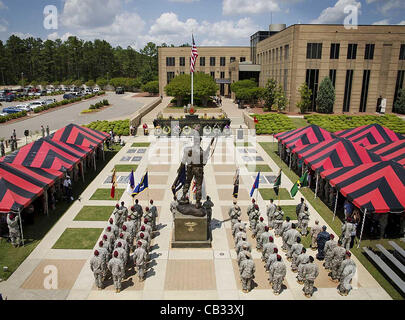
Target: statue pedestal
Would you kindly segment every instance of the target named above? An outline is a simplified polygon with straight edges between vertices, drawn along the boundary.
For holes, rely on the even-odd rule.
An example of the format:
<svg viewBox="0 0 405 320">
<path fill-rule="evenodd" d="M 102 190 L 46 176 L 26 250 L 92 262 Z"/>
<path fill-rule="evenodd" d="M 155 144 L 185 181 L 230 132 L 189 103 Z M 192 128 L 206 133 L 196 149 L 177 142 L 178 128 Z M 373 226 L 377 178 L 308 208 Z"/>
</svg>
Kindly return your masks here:
<svg viewBox="0 0 405 320">
<path fill-rule="evenodd" d="M 184 215 L 180 213 L 176 213 L 174 219 L 174 229 L 172 233 L 172 237 L 171 248 L 211 248 L 211 236 L 208 230 L 208 225 L 209 221 L 207 216 L 201 217 L 197 217 L 188 215 Z"/>
</svg>

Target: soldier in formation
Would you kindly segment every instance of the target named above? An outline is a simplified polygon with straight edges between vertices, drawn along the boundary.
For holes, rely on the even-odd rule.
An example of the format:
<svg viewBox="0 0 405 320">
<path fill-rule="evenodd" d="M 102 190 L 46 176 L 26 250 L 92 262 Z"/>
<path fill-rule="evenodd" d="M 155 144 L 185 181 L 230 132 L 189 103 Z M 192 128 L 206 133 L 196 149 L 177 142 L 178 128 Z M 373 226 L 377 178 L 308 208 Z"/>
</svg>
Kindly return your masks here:
<svg viewBox="0 0 405 320">
<path fill-rule="evenodd" d="M 346 249 L 342 246 L 342 241 L 338 240 L 337 246 L 332 250 L 331 264 L 332 270 L 330 274 L 332 280 L 336 282 L 339 281 L 339 271 L 341 263 L 342 263 L 345 258 L 346 253 Z"/>
<path fill-rule="evenodd" d="M 246 234 L 246 229 L 245 224 L 241 221 L 241 217 L 238 217 L 237 222 L 233 225 L 232 229 L 232 233 L 233 237 L 235 237 L 237 232 L 239 232 L 241 230 L 245 232 Z M 242 229 L 239 228 L 242 227 Z"/>
<path fill-rule="evenodd" d="M 255 238 L 260 238 L 261 234 L 265 231 L 265 228 L 266 226 L 264 222 L 264 218 L 262 217 L 260 217 L 255 229 L 252 234 L 252 237 Z"/>
<path fill-rule="evenodd" d="M 330 238 L 330 234 L 326 231 L 328 227 L 324 226 L 322 228 L 322 231 L 318 234 L 317 239 L 317 244 L 318 252 L 316 256 L 317 259 L 322 261 L 324 259 L 325 255 L 324 250 L 325 244 Z"/>
<path fill-rule="evenodd" d="M 237 202 L 235 199 L 233 202 L 233 206 L 229 209 L 228 214 L 231 220 L 231 225 L 233 229 L 234 225 L 234 224 L 238 222 L 238 218 L 240 218 L 241 214 L 241 210 L 239 206 L 238 207 Z"/>
<path fill-rule="evenodd" d="M 277 261 L 278 252 L 278 248 L 273 248 L 273 250 L 271 254 L 270 253 L 267 259 L 264 267 L 267 273 L 270 273 L 270 269 L 273 263 Z M 272 279 L 270 274 L 268 279 L 271 284 L 272 280 Z"/>
<path fill-rule="evenodd" d="M 254 278 L 255 268 L 255 264 L 249 252 L 248 251 L 245 255 L 245 260 L 243 260 L 240 264 L 240 271 L 242 283 L 242 289 L 244 293 L 248 293 L 252 288 L 252 283 Z"/>
<path fill-rule="evenodd" d="M 327 270 L 331 270 L 332 266 L 333 249 L 337 246 L 337 242 L 334 239 L 334 235 L 332 234 L 330 234 L 330 238 L 325 244 L 324 250 L 325 256 L 325 261 L 323 265 Z"/>
<path fill-rule="evenodd" d="M 311 255 L 309 258 L 309 262 L 303 266 L 303 272 L 304 286 L 303 290 L 306 297 L 308 298 L 312 297 L 314 289 L 314 283 L 319 274 L 319 270 L 318 266 L 314 263 L 314 259 Z"/>
<path fill-rule="evenodd" d="M 125 270 L 124 265 L 122 260 L 118 258 L 118 252 L 115 250 L 113 254 L 113 258 L 109 261 L 108 265 L 108 269 L 111 273 L 114 284 L 116 291 L 117 294 L 121 291 L 122 283 L 123 278 L 125 274 Z"/>
<path fill-rule="evenodd" d="M 258 251 L 261 251 L 264 246 L 266 245 L 269 240 L 270 237 L 272 236 L 270 232 L 269 233 L 269 228 L 270 227 L 266 226 L 264 227 L 264 231 L 257 240 L 257 244 L 256 247 Z"/>
<path fill-rule="evenodd" d="M 274 226 L 275 234 L 277 237 L 281 235 L 281 229 L 283 221 L 284 212 L 283 212 L 281 207 L 279 206 L 278 206 L 276 211 L 274 215 Z"/>
<path fill-rule="evenodd" d="M 259 206 L 256 203 L 253 208 L 248 215 L 249 218 L 250 228 L 253 232 L 254 233 L 257 224 L 260 216 Z"/>
<path fill-rule="evenodd" d="M 282 242 L 283 240 L 282 250 L 285 252 L 287 252 L 288 248 L 287 249 L 286 239 L 286 235 L 288 235 L 287 231 L 291 229 L 292 225 L 292 222 L 290 221 L 290 217 L 286 217 L 286 220 L 282 223 L 281 232 Z"/>
<path fill-rule="evenodd" d="M 340 265 L 339 272 L 339 284 L 337 288 L 340 295 L 345 296 L 347 296 L 351 290 L 352 289 L 351 282 L 356 272 L 357 267 L 356 266 L 355 262 L 351 259 L 351 254 L 348 250 L 345 255 L 345 259 Z"/>
<path fill-rule="evenodd" d="M 270 199 L 270 202 L 267 208 L 268 225 L 270 229 L 271 230 L 272 230 L 274 226 L 274 222 L 275 214 L 277 208 L 275 204 L 273 199 Z"/>
<path fill-rule="evenodd" d="M 277 261 L 273 263 L 269 269 L 269 280 L 272 285 L 273 292 L 275 295 L 279 295 L 281 293 L 282 289 L 282 284 L 286 275 L 286 266 L 282 259 L 280 255 L 277 255 Z"/>
<path fill-rule="evenodd" d="M 310 217 L 307 205 L 305 208 L 302 214 L 301 215 L 301 234 L 303 237 L 307 236 L 308 232 L 308 226 L 310 218 Z"/>
<path fill-rule="evenodd" d="M 104 285 L 103 284 L 104 278 L 104 274 L 106 273 L 104 261 L 103 260 L 101 256 L 100 258 L 99 251 L 95 249 L 94 254 L 94 255 L 90 261 L 90 267 L 94 275 L 95 280 L 95 284 L 98 289 L 103 289 Z"/>
<path fill-rule="evenodd" d="M 297 269 L 298 267 L 297 281 L 299 284 L 303 284 L 304 282 L 304 275 L 303 270 L 304 272 L 304 267 L 308 262 L 309 264 L 309 257 L 310 257 L 306 252 L 306 248 L 303 248 L 300 255 L 297 257 L 296 261 Z"/>
<path fill-rule="evenodd" d="M 21 238 L 19 220 L 19 216 L 14 214 L 15 213 L 9 213 L 7 216 L 7 223 L 9 231 L 9 236 L 13 247 L 19 247 Z"/>
<path fill-rule="evenodd" d="M 319 234 L 322 230 L 320 226 L 319 225 L 319 220 L 317 220 L 316 219 L 315 224 L 311 229 L 311 234 L 310 232 L 311 238 L 311 246 L 312 250 L 316 250 L 317 248 L 317 238 Z"/>
<path fill-rule="evenodd" d="M 296 243 L 298 238 L 299 238 L 300 234 L 296 228 L 296 225 L 293 223 L 290 230 L 286 231 L 285 238 L 285 242 L 287 250 L 287 257 L 290 258 L 291 258 L 291 249 L 292 245 Z"/>
<path fill-rule="evenodd" d="M 350 250 L 350 246 L 352 233 L 356 231 L 356 227 L 352 222 L 352 220 L 349 216 L 346 220 L 346 221 L 342 226 L 342 243 L 344 248 L 348 251 Z"/>
<path fill-rule="evenodd" d="M 305 199 L 303 198 L 302 197 L 300 202 L 296 207 L 296 213 L 298 221 L 297 228 L 300 229 L 301 229 L 302 212 L 303 213 L 305 209 Z"/>
<path fill-rule="evenodd" d="M 263 246 L 262 253 L 262 261 L 267 261 L 268 258 L 270 254 L 274 253 L 274 248 L 277 248 L 277 246 L 274 242 L 274 238 L 271 236 L 269 236 L 269 241 Z"/>
<path fill-rule="evenodd" d="M 146 265 L 148 258 L 148 254 L 146 250 L 142 247 L 142 242 L 138 240 L 137 244 L 137 248 L 134 252 L 133 257 L 134 267 L 135 265 L 138 275 L 140 282 L 144 281 Z"/>
</svg>

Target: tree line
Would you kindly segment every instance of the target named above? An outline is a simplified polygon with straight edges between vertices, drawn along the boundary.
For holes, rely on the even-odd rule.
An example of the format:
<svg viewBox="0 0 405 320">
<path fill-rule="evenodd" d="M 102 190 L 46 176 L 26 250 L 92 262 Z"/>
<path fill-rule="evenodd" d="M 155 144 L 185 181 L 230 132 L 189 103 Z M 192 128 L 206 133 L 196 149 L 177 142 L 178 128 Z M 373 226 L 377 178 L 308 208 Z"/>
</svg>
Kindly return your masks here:
<svg viewBox="0 0 405 320">
<path fill-rule="evenodd" d="M 12 34 L 4 44 L 0 39 L 0 82 L 4 85 L 12 85 L 43 84 L 62 84 L 85 83 L 90 81 L 106 83 L 112 78 L 123 78 L 136 80 L 137 85 L 141 85 L 150 81 L 157 80 L 158 74 L 158 50 L 156 44 L 150 42 L 142 49 L 138 51 L 130 47 L 124 48 L 119 46 L 114 47 L 105 40 L 84 41 L 74 36 L 69 37 L 65 42 L 60 39 L 54 40 L 45 40 L 33 37 L 22 39 Z"/>
</svg>

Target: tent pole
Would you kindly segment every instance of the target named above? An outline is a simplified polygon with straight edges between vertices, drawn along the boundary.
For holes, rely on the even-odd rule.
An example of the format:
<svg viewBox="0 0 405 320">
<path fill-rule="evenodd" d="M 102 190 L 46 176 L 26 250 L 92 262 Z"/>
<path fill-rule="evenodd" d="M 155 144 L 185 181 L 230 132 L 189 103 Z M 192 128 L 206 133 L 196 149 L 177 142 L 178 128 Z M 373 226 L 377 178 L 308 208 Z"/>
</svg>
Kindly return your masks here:
<svg viewBox="0 0 405 320">
<path fill-rule="evenodd" d="M 93 157 L 94 171 L 97 171 L 96 166 L 96 156 L 94 152 Z"/>
<path fill-rule="evenodd" d="M 290 151 L 290 155 L 289 159 L 290 157 L 289 162 L 289 168 L 291 171 L 291 164 L 292 158 L 292 154 Z"/>
<path fill-rule="evenodd" d="M 24 242 L 23 228 L 22 226 L 21 211 L 19 208 L 18 213 L 20 222 L 21 238 L 23 246 L 24 246 L 25 243 Z"/>
<path fill-rule="evenodd" d="M 337 209 L 338 196 L 339 192 L 336 187 L 337 192 L 336 197 L 334 209 L 334 213 L 333 220 L 334 222 L 335 218 Z"/>
<path fill-rule="evenodd" d="M 48 200 L 48 195 L 47 190 L 48 189 L 44 190 L 44 210 L 47 216 L 49 216 Z"/>
<path fill-rule="evenodd" d="M 359 242 L 357 248 L 359 248 L 361 243 L 363 233 L 365 222 L 367 211 L 367 209 L 365 209 L 363 219 L 361 231 Z"/>
<path fill-rule="evenodd" d="M 318 198 L 317 197 L 318 187 L 319 179 L 319 175 L 320 175 L 318 171 L 317 173 L 316 186 L 315 190 L 315 194 L 314 199 Z"/>
</svg>

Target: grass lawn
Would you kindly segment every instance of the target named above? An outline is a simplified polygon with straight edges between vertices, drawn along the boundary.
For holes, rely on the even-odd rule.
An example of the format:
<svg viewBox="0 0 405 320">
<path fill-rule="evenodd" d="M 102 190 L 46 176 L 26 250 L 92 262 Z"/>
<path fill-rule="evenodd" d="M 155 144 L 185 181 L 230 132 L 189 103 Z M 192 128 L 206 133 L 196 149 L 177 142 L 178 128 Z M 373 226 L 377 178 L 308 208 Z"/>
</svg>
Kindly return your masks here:
<svg viewBox="0 0 405 320">
<path fill-rule="evenodd" d="M 259 191 L 263 199 L 263 200 L 267 200 L 274 199 L 274 202 L 277 203 L 278 196 L 275 194 L 273 189 L 271 188 L 260 188 Z M 284 188 L 280 188 L 279 191 L 280 200 L 293 200 L 288 190 Z"/>
<path fill-rule="evenodd" d="M 308 126 L 309 124 L 306 119 L 302 118 L 290 118 L 293 124 L 296 128 L 300 128 Z"/>
<path fill-rule="evenodd" d="M 67 228 L 60 237 L 52 248 L 55 249 L 93 249 L 99 237 L 103 230 L 104 229 L 98 228 Z"/>
<path fill-rule="evenodd" d="M 113 206 L 84 206 L 74 219 L 74 221 L 106 221 L 109 219 L 114 208 Z"/>
<path fill-rule="evenodd" d="M 361 247 L 357 250 L 357 244 L 350 250 L 358 259 L 376 280 L 393 299 L 400 300 L 404 299 L 394 286 L 385 278 L 385 275 L 378 270 L 362 251 L 362 247 L 368 246 L 375 247 L 376 244 L 382 244 L 385 248 L 390 249 L 387 239 L 383 239 L 379 240 L 362 240 Z M 333 221 L 333 213 L 319 198 L 315 199 L 313 191 L 307 188 L 304 188 L 299 191 L 322 217 L 338 236 L 341 232 L 341 226 L 342 222 L 337 214 L 337 218 Z M 289 170 L 288 166 L 282 161 L 276 153 L 277 149 L 277 143 L 272 143 L 262 142 L 260 144 L 278 166 L 282 169 L 284 174 L 288 176 L 291 181 L 296 181 L 299 177 L 294 172 Z M 398 239 L 394 239 L 395 242 L 402 247 L 404 247 L 404 243 Z"/>
<path fill-rule="evenodd" d="M 115 200 L 110 197 L 111 189 L 109 188 L 99 188 L 101 189 L 97 189 L 93 195 L 91 196 L 90 200 Z M 120 199 L 123 194 L 125 190 L 126 189 L 115 189 L 115 199 Z"/>
<path fill-rule="evenodd" d="M 150 145 L 150 143 L 133 143 L 131 147 L 136 147 L 134 148 L 139 147 L 137 148 L 145 147 L 149 147 Z"/>
<path fill-rule="evenodd" d="M 296 206 L 281 206 L 284 213 L 284 221 L 287 216 L 290 217 L 291 220 L 298 220 L 296 213 Z M 277 203 L 277 201 L 274 202 Z"/>
<path fill-rule="evenodd" d="M 37 214 L 34 219 L 34 225 L 23 224 L 23 230 L 25 242 L 25 247 L 13 248 L 11 244 L 5 241 L 4 239 L 0 241 L 0 278 L 4 280 L 8 279 L 11 275 L 30 254 L 36 247 L 47 233 L 57 222 L 69 208 L 73 204 L 62 201 L 58 202 L 54 211 L 50 211 L 49 216 Z M 105 166 L 116 154 L 119 148 L 114 148 L 114 151 L 105 150 L 105 162 L 101 159 L 97 161 L 97 170 L 87 170 L 84 183 L 81 179 L 74 184 L 73 193 L 73 197 L 76 199 L 99 174 L 103 170 Z M 3 270 L 3 266 L 7 266 L 9 271 L 5 272 Z M 36 200 L 41 202 L 41 199 Z"/>
<path fill-rule="evenodd" d="M 135 172 L 138 166 L 139 165 L 115 165 L 115 168 L 116 172 L 131 172 L 133 169 L 134 171 Z"/>
<path fill-rule="evenodd" d="M 267 165 L 259 164 L 255 164 L 257 165 L 246 165 L 246 169 L 247 168 L 249 172 L 272 172 L 272 169 Z"/>
</svg>

